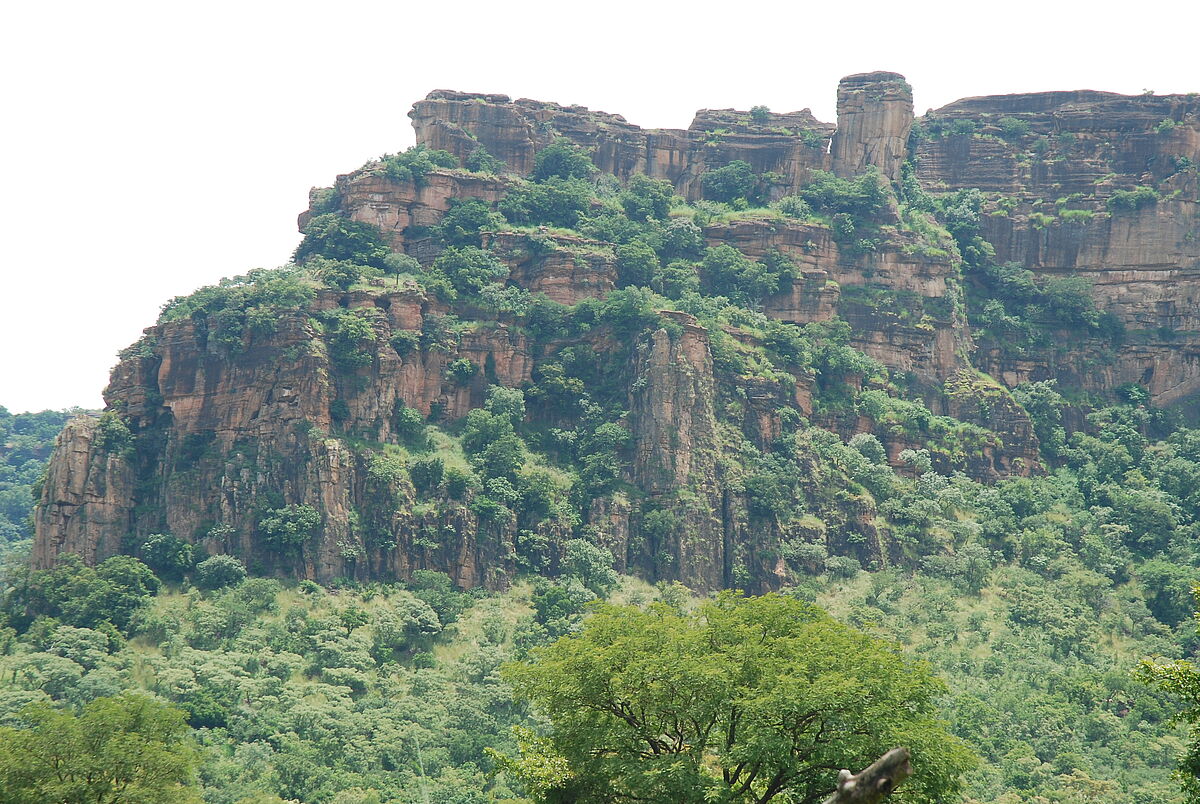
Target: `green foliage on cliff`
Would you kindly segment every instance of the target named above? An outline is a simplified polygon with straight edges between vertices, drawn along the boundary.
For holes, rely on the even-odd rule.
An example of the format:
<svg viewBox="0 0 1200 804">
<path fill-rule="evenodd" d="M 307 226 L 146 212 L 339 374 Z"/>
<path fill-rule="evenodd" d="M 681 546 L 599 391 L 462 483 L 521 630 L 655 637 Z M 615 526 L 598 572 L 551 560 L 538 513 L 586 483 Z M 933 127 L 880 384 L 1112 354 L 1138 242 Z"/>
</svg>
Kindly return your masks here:
<svg viewBox="0 0 1200 804">
<path fill-rule="evenodd" d="M 378 228 L 370 224 L 354 220 L 336 213 L 329 213 L 313 217 L 303 229 L 304 237 L 292 258 L 298 263 L 315 256 L 366 265 L 382 269 L 389 251 Z"/>
<path fill-rule="evenodd" d="M 423 145 L 416 145 L 403 152 L 392 155 L 385 155 L 378 160 L 377 166 L 387 177 L 396 181 L 412 181 L 419 187 L 424 185 L 426 176 L 436 168 L 451 169 L 459 167 L 459 160 L 447 151 L 430 149 Z"/>
<path fill-rule="evenodd" d="M 257 530 L 268 543 L 282 550 L 299 550 L 313 536 L 322 523 L 321 512 L 309 505 L 290 504 L 282 508 L 269 510 L 258 521 Z"/>
<path fill-rule="evenodd" d="M 531 178 L 536 182 L 545 182 L 550 179 L 570 180 L 575 179 L 587 179 L 597 172 L 597 168 L 583 150 L 564 138 L 560 138 L 535 153 L 535 165 Z"/>
<path fill-rule="evenodd" d="M 29 521 L 36 495 L 40 495 L 40 483 L 56 436 L 69 419 L 82 411 L 76 410 L 13 414 L 0 405 L 0 558 L 14 545 L 32 537 L 32 529 Z"/>
</svg>

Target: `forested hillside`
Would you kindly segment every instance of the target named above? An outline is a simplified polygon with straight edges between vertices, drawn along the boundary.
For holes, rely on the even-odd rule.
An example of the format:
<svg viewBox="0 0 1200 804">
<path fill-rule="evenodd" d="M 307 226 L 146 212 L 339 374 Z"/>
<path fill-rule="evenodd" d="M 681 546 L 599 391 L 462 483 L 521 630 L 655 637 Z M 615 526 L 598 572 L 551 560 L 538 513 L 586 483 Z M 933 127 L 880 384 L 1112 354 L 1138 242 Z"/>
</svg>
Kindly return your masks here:
<svg viewBox="0 0 1200 804">
<path fill-rule="evenodd" d="M 836 128 L 802 112 L 701 110 L 689 130 L 642 130 L 617 115 L 501 96 L 436 91 L 413 107 L 418 146 L 381 157 L 311 193 L 293 261 L 176 297 L 113 369 L 103 413 L 70 420 L 37 486 L 34 543 L 5 564 L 0 704 L 8 747 L 0 778 L 33 790 L 55 775 L 36 763 L 52 729 L 130 735 L 162 773 L 129 782 L 151 798 L 223 802 L 546 801 L 822 801 L 844 766 L 859 771 L 897 740 L 913 749 L 913 776 L 901 794 L 918 803 L 966 795 L 977 801 L 1147 802 L 1182 798 L 1171 772 L 1188 737 L 1171 719 L 1186 704 L 1136 679 L 1142 659 L 1189 659 L 1197 648 L 1191 588 L 1200 578 L 1200 434 L 1196 422 L 1200 122 L 1197 98 L 1080 92 L 970 99 L 914 119 L 910 87 L 893 72 L 843 79 Z M 893 724 L 880 718 L 881 701 L 904 711 Z"/>
</svg>

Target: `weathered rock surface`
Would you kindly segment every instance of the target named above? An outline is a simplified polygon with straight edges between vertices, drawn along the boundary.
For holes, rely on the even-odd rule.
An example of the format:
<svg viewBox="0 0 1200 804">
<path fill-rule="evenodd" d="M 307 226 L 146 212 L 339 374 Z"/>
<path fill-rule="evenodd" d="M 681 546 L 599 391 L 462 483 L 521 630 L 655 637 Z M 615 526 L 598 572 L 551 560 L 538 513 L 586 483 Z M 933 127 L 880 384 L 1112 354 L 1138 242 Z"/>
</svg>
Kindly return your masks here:
<svg viewBox="0 0 1200 804">
<path fill-rule="evenodd" d="M 689 129 L 643 129 L 627 122 L 623 117 L 578 107 L 520 99 L 514 102 L 505 96 L 472 94 L 438 90 L 416 103 L 410 113 L 419 144 L 447 150 L 461 158 L 481 144 L 515 173 L 526 176 L 533 170 L 535 152 L 560 136 L 590 149 L 596 166 L 624 181 L 638 172 L 671 182 L 679 193 L 690 199 L 700 198 L 700 174 L 738 159 L 751 163 L 756 172 L 777 172 L 786 178 L 780 192 L 803 185 L 812 169 L 828 169 L 827 145 L 834 126 L 817 121 L 808 111 L 774 114 L 762 125 L 753 123 L 748 112 L 700 110 Z"/>
<path fill-rule="evenodd" d="M 135 548 L 151 533 L 170 531 L 212 552 L 235 552 L 256 569 L 310 578 L 405 578 L 416 568 L 443 570 L 462 586 L 504 586 L 523 542 L 557 544 L 581 532 L 613 551 L 618 569 L 707 589 L 733 585 L 762 590 L 787 582 L 790 571 L 776 549 L 781 543 L 823 541 L 830 551 L 879 565 L 894 556 L 868 494 L 842 500 L 836 510 L 781 523 L 752 514 L 735 458 L 740 450 L 769 450 L 799 414 L 845 436 L 877 432 L 895 466 L 905 448 L 922 448 L 921 438 L 854 410 L 815 411 L 813 377 L 736 371 L 713 364 L 717 339 L 755 349 L 757 335 L 732 325 L 711 333 L 685 313 L 664 312 L 662 326 L 635 343 L 616 343 L 600 324 L 560 341 L 534 340 L 523 318 L 432 299 L 413 284 L 368 289 L 320 292 L 308 310 L 281 315 L 270 335 L 248 331 L 232 354 L 192 319 L 160 324 L 115 368 L 104 399 L 135 434 L 133 451 L 107 450 L 94 418 L 77 418 L 61 434 L 36 513 L 35 566 L 49 566 L 66 551 L 92 562 Z M 1018 261 L 1040 277 L 1088 277 L 1096 305 L 1124 324 L 1123 342 L 1063 335 L 1050 350 L 1020 355 L 971 331 L 963 309 L 961 265 L 952 248 L 905 230 L 894 209 L 881 222 L 877 249 L 860 254 L 836 241 L 829 225 L 749 214 L 704 228 L 709 244 L 729 243 L 754 259 L 778 251 L 796 263 L 798 277 L 761 306 L 768 318 L 801 324 L 839 317 L 850 323 L 852 344 L 885 365 L 936 413 L 981 425 L 964 455 L 934 455 L 941 471 L 963 470 L 983 480 L 1038 471 L 1037 439 L 1005 386 L 1053 377 L 1084 392 L 1106 392 L 1131 381 L 1145 385 L 1157 404 L 1188 403 L 1200 392 L 1200 235 L 1196 165 L 1200 160 L 1200 103 L 1195 96 L 1132 97 L 1085 91 L 963 99 L 914 122 L 909 86 L 895 73 L 868 73 L 845 78 L 839 87 L 837 129 L 804 111 L 781 114 L 702 109 L 687 130 L 643 130 L 618 115 L 504 96 L 436 91 L 410 112 L 419 143 L 464 157 L 481 144 L 519 176 L 531 172 L 537 150 L 561 136 L 590 149 L 595 165 L 622 181 L 639 172 L 667 180 L 688 200 L 701 197 L 701 174 L 738 158 L 781 177 L 775 194 L 797 190 L 818 168 L 849 177 L 873 165 L 894 182 L 911 156 L 919 184 L 932 193 L 979 187 L 987 196 L 981 230 L 1001 262 Z M 488 384 L 517 387 L 538 381 L 539 363 L 569 349 L 615 354 L 629 349 L 617 370 L 629 390 L 616 404 L 633 439 L 619 487 L 583 504 L 580 523 L 488 521 L 472 506 L 472 491 L 445 505 L 429 504 L 406 479 L 373 471 L 371 454 L 403 443 L 403 409 L 452 423 L 483 403 Z M 338 212 L 379 227 L 389 245 L 428 264 L 440 249 L 428 232 L 458 198 L 499 201 L 516 179 L 439 168 L 415 181 L 398 181 L 371 166 L 338 178 L 332 195 Z M 486 242 L 509 268 L 508 283 L 567 305 L 606 296 L 619 282 L 612 245 L 551 231 L 485 231 Z M 329 357 L 330 336 L 314 317 L 345 308 L 367 317 L 376 336 L 369 366 L 337 371 Z M 301 550 L 285 552 L 264 543 L 255 525 L 264 511 L 289 504 L 308 504 L 322 512 L 322 528 Z M 440 348 L 404 348 L 431 322 L 454 314 L 466 323 Z M 1139 209 L 1113 208 L 1114 193 L 1152 186 L 1158 200 Z M 529 404 L 529 419 L 548 429 L 559 425 L 560 411 Z M 465 357 L 479 369 L 468 381 L 448 378 L 447 366 Z M 814 495 L 819 480 L 814 458 L 805 468 Z"/>
<path fill-rule="evenodd" d="M 907 142 L 913 121 L 912 89 L 900 74 L 888 72 L 872 72 L 845 77 L 839 83 L 837 100 L 838 124 L 832 143 L 833 170 L 841 176 L 857 176 L 869 166 L 876 166 L 884 176 L 894 181 L 900 179 L 900 168 L 907 157 Z"/>
<path fill-rule="evenodd" d="M 612 245 L 598 241 L 541 233 L 534 235 L 516 232 L 497 232 L 486 235 L 488 244 L 511 268 L 510 280 L 534 293 L 542 293 L 553 302 L 572 306 L 584 298 L 601 298 L 616 287 L 617 275 L 616 260 Z"/>
<path fill-rule="evenodd" d="M 977 188 L 989 195 L 981 233 L 995 248 L 997 262 L 1018 262 L 1043 278 L 1079 275 L 1090 280 L 1097 308 L 1115 315 L 1128 331 L 1123 344 L 1077 343 L 1031 359 L 1005 357 L 1003 344 L 981 343 L 979 366 L 1009 384 L 1058 376 L 1063 384 L 1091 392 L 1106 392 L 1128 382 L 1147 386 L 1156 405 L 1172 405 L 1200 393 L 1198 298 L 1200 294 L 1200 213 L 1196 165 L 1200 163 L 1200 95 L 1126 96 L 1092 90 L 969 98 L 933 111 L 919 121 L 924 133 L 913 154 L 922 186 L 937 191 Z M 1152 188 L 1160 200 L 1140 209 L 1113 209 L 1113 194 L 1139 187 Z"/>
</svg>

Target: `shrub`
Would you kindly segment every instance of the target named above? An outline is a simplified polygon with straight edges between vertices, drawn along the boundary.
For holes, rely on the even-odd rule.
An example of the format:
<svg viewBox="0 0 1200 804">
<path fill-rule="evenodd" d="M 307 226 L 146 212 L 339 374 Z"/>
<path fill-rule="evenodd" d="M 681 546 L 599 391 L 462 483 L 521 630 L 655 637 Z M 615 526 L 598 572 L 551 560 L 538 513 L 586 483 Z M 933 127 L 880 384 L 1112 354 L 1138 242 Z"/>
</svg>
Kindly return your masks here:
<svg viewBox="0 0 1200 804">
<path fill-rule="evenodd" d="M 107 411 L 101 414 L 97 430 L 96 441 L 97 445 L 102 451 L 112 454 L 128 455 L 132 453 L 134 446 L 133 434 L 119 414 L 113 411 Z"/>
<path fill-rule="evenodd" d="M 660 267 L 659 259 L 654 249 L 642 240 L 636 240 L 624 245 L 619 245 L 615 248 L 619 286 L 649 286 L 652 278 Z"/>
<path fill-rule="evenodd" d="M 304 228 L 304 237 L 293 256 L 294 261 L 301 262 L 313 256 L 319 256 L 334 260 L 342 260 L 385 269 L 385 259 L 389 253 L 378 227 L 331 213 L 315 216 Z"/>
<path fill-rule="evenodd" d="M 213 590 L 237 585 L 247 578 L 247 572 L 243 564 L 235 557 L 228 555 L 215 555 L 201 562 L 197 565 L 193 574 L 193 581 L 196 586 L 202 589 Z"/>
<path fill-rule="evenodd" d="M 466 385 L 475 376 L 478 371 L 478 367 L 471 360 L 464 358 L 460 358 L 448 363 L 446 370 L 446 377 L 457 385 Z"/>
<path fill-rule="evenodd" d="M 506 164 L 492 155 L 483 145 L 476 145 L 464 160 L 464 167 L 473 172 L 497 174 L 504 172 Z"/>
<path fill-rule="evenodd" d="M 701 175 L 701 181 L 703 197 L 710 200 L 727 203 L 732 203 L 739 199 L 747 202 L 750 196 L 754 195 L 757 179 L 750 164 L 742 160 L 734 160 L 725 166 L 707 171 Z"/>
<path fill-rule="evenodd" d="M 875 435 L 870 433 L 859 433 L 852 437 L 848 443 L 851 448 L 856 450 L 872 463 L 878 465 L 884 464 L 887 459 L 887 453 L 883 446 Z"/>
<path fill-rule="evenodd" d="M 325 318 L 327 329 L 331 330 L 328 349 L 331 362 L 338 369 L 344 371 L 352 371 L 371 364 L 373 357 L 370 345 L 376 342 L 377 338 L 371 319 L 361 312 L 340 309 L 327 312 Z"/>
<path fill-rule="evenodd" d="M 411 181 L 421 187 L 427 174 L 437 168 L 452 169 L 458 167 L 458 159 L 448 152 L 441 150 L 429 149 L 423 145 L 418 145 L 396 155 L 385 155 L 379 160 L 382 171 L 390 178 L 397 181 Z"/>
<path fill-rule="evenodd" d="M 630 181 L 628 188 L 620 194 L 620 202 L 627 216 L 632 220 L 642 222 L 650 220 L 663 220 L 667 218 L 674 192 L 670 182 L 652 179 L 642 174 L 636 174 Z"/>
<path fill-rule="evenodd" d="M 161 579 L 180 580 L 185 572 L 193 567 L 193 546 L 179 537 L 167 534 L 152 534 L 142 545 L 141 549 L 143 560 Z"/>
<path fill-rule="evenodd" d="M 812 171 L 811 180 L 798 194 L 812 209 L 835 215 L 840 213 L 849 215 L 856 222 L 878 216 L 888 205 L 888 192 L 886 184 L 877 170 L 873 168 L 853 179 L 844 179 L 823 171 Z"/>
<path fill-rule="evenodd" d="M 425 440 L 421 437 L 425 434 L 425 422 L 419 411 L 413 408 L 405 407 L 402 400 L 397 400 L 391 423 L 393 430 L 398 438 L 405 443 L 418 446 Z"/>
<path fill-rule="evenodd" d="M 500 211 L 509 222 L 519 225 L 542 224 L 572 228 L 578 223 L 582 214 L 589 208 L 594 194 L 591 184 L 583 179 L 552 177 L 540 183 L 527 182 L 514 187 L 498 205 Z"/>
<path fill-rule="evenodd" d="M 1027 120 L 1011 117 L 1003 117 L 998 120 L 998 125 L 1001 137 L 1008 139 L 1018 139 L 1029 133 L 1030 125 Z"/>
<path fill-rule="evenodd" d="M 854 578 L 862 569 L 860 562 L 851 557 L 839 556 L 832 556 L 825 559 L 824 564 L 825 569 L 830 575 L 840 578 Z"/>
<path fill-rule="evenodd" d="M 703 254 L 705 247 L 705 242 L 702 230 L 692 221 L 683 219 L 669 221 L 664 229 L 660 255 L 663 260 L 686 259 L 696 258 Z"/>
<path fill-rule="evenodd" d="M 396 330 L 390 337 L 389 342 L 392 347 L 400 357 L 404 357 L 419 347 L 420 337 L 420 332 L 413 330 Z"/>
<path fill-rule="evenodd" d="M 565 573 L 579 578 L 584 585 L 597 595 L 604 596 L 618 583 L 618 575 L 613 569 L 613 556 L 610 551 L 583 539 L 572 539 L 565 542 L 562 566 Z"/>
<path fill-rule="evenodd" d="M 285 549 L 298 549 L 311 537 L 321 524 L 321 513 L 311 506 L 291 504 L 282 508 L 268 510 L 259 520 L 258 531 L 270 545 Z"/>
<path fill-rule="evenodd" d="M 374 271 L 369 267 L 345 260 L 334 260 L 319 256 L 314 256 L 307 259 L 306 266 L 312 273 L 317 278 L 328 287 L 339 289 L 345 291 L 363 278 L 365 272 Z"/>
<path fill-rule="evenodd" d="M 444 463 L 440 457 L 433 456 L 415 461 L 410 468 L 410 477 L 416 490 L 423 495 L 434 492 L 442 482 L 445 472 Z"/>
<path fill-rule="evenodd" d="M 1107 200 L 1106 205 L 1109 211 L 1115 213 L 1139 210 L 1154 205 L 1160 200 L 1161 196 L 1154 188 L 1146 186 L 1141 186 L 1128 190 L 1115 190 Z"/>
<path fill-rule="evenodd" d="M 769 107 L 765 105 L 755 105 L 750 110 L 750 116 L 752 121 L 758 125 L 765 125 L 770 122 L 771 115 Z"/>
<path fill-rule="evenodd" d="M 508 275 L 508 268 L 490 253 L 474 246 L 450 247 L 433 262 L 432 272 L 444 274 L 456 291 L 466 294 L 477 294 L 485 285 Z"/>
<path fill-rule="evenodd" d="M 787 216 L 799 219 L 806 219 L 811 217 L 813 213 L 811 206 L 801 196 L 795 195 L 791 195 L 780 199 L 774 206 L 778 211 Z"/>
<path fill-rule="evenodd" d="M 535 181 L 540 182 L 553 178 L 566 180 L 575 179 L 588 179 L 598 170 L 584 151 L 564 138 L 559 138 L 538 152 L 535 157 L 535 167 L 531 177 Z"/>
<path fill-rule="evenodd" d="M 485 230 L 494 231 L 504 226 L 504 218 L 481 199 L 451 199 L 450 206 L 439 225 L 438 230 L 446 244 L 453 246 L 473 246 L 478 247 L 482 245 L 481 231 Z"/>
</svg>

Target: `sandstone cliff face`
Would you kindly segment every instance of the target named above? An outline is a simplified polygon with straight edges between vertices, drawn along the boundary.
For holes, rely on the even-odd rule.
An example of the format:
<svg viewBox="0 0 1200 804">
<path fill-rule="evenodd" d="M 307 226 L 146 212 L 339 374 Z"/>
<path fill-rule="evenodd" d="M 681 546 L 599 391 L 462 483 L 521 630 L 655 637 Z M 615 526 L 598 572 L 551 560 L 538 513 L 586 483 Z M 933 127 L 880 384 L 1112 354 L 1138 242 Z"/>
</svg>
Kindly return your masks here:
<svg viewBox="0 0 1200 804">
<path fill-rule="evenodd" d="M 266 565 L 322 580 L 359 574 L 362 566 L 403 574 L 420 567 L 442 569 L 469 585 L 499 582 L 504 567 L 503 528 L 489 551 L 468 535 L 479 529 L 465 508 L 455 516 L 473 526 L 453 529 L 455 539 L 444 543 L 449 530 L 427 517 L 409 513 L 390 523 L 395 539 L 409 544 L 427 529 L 440 533 L 438 549 L 372 552 L 355 520 L 366 505 L 363 461 L 331 433 L 353 433 L 381 442 L 396 442 L 395 411 L 406 406 L 456 419 L 483 402 L 484 375 L 465 386 L 446 380 L 446 364 L 460 357 L 486 368 L 493 381 L 513 387 L 528 379 L 532 363 L 524 338 L 506 324 L 464 332 L 452 351 L 416 350 L 402 357 L 387 343 L 396 330 L 419 330 L 426 315 L 447 311 L 410 289 L 389 293 L 322 293 L 311 306 L 314 311 L 344 307 L 370 314 L 378 333 L 371 365 L 348 375 L 329 363 L 322 332 L 302 313 L 282 317 L 272 335 L 250 337 L 235 357 L 210 342 L 191 319 L 163 324 L 146 331 L 155 348 L 152 357 L 131 356 L 118 364 L 104 398 L 111 409 L 121 410 L 139 439 L 136 457 L 111 454 L 95 444 L 95 420 L 78 419 L 64 432 L 38 514 L 38 530 L 55 537 L 40 539 L 34 565 L 47 566 L 58 552 L 78 552 L 91 562 L 118 553 L 127 534 L 143 538 L 153 532 L 171 532 L 199 542 L 208 552 L 233 552 Z M 279 556 L 255 538 L 252 527 L 263 510 L 285 504 L 310 504 L 324 513 L 323 533 L 299 557 Z M 344 407 L 336 422 L 335 402 Z"/>
<path fill-rule="evenodd" d="M 617 276 L 616 259 L 612 246 L 599 241 L 541 233 L 532 236 L 524 233 L 500 232 L 487 234 L 487 243 L 511 268 L 511 281 L 534 293 L 541 293 L 558 304 L 573 305 L 586 298 L 600 299 L 616 288 Z"/>
<path fill-rule="evenodd" d="M 623 117 L 587 109 L 495 95 L 476 95 L 439 90 L 414 105 L 411 115 L 419 144 L 450 151 L 461 159 L 480 144 L 517 174 L 526 175 L 533 170 L 535 152 L 560 136 L 591 150 L 593 160 L 600 169 L 623 181 L 638 173 L 669 181 L 681 195 L 693 200 L 700 197 L 699 177 L 704 171 L 740 159 L 752 164 L 756 172 L 774 171 L 787 177 L 782 190 L 802 186 L 812 169 L 828 169 L 827 143 L 834 127 L 818 121 L 807 111 L 771 115 L 763 125 L 752 124 L 748 112 L 701 110 L 687 130 L 647 130 L 628 123 Z"/>
<path fill-rule="evenodd" d="M 669 564 L 655 568 L 660 577 L 679 579 L 709 589 L 727 585 L 726 546 L 722 533 L 721 490 L 717 475 L 717 423 L 714 410 L 715 388 L 707 331 L 686 313 L 671 316 L 683 327 L 683 334 L 674 342 L 665 330 L 656 331 L 649 342 L 641 345 L 634 359 L 637 379 L 631 387 L 630 424 L 637 437 L 632 467 L 632 479 L 654 501 L 666 498 L 668 507 L 676 509 L 681 524 L 659 544 L 649 545 L 651 554 L 671 556 Z"/>
<path fill-rule="evenodd" d="M 989 195 L 981 233 L 995 248 L 997 262 L 1019 262 L 1040 277 L 1084 276 L 1091 282 L 1096 306 L 1118 317 L 1127 330 L 1124 344 L 1076 343 L 1033 357 L 1006 357 L 1003 344 L 981 343 L 978 365 L 1007 384 L 1058 377 L 1064 385 L 1101 393 L 1130 382 L 1147 386 L 1156 404 L 1171 406 L 1200 392 L 1196 310 L 1200 264 L 1200 216 L 1195 165 L 1200 161 L 1200 99 L 1195 96 L 1123 96 L 1110 93 L 1079 91 L 964 99 L 930 113 L 920 121 L 924 133 L 914 153 L 919 180 L 927 188 L 939 191 L 978 188 Z M 1140 209 L 1114 208 L 1114 195 L 1138 187 L 1152 188 L 1160 200 Z"/>
<path fill-rule="evenodd" d="M 841 176 L 856 176 L 870 166 L 876 166 L 883 175 L 894 181 L 899 179 L 901 166 L 907 157 L 907 142 L 913 121 L 912 91 L 902 75 L 888 72 L 875 72 L 849 76 L 841 80 L 838 89 L 838 126 L 832 142 L 833 168 Z"/>
<path fill-rule="evenodd" d="M 762 311 L 772 318 L 800 324 L 831 319 L 837 313 L 851 324 L 853 345 L 897 372 L 913 374 L 922 385 L 935 387 L 966 366 L 972 340 L 964 318 L 954 310 L 960 305 L 956 265 L 946 256 L 930 256 L 919 250 L 921 245 L 898 233 L 887 236 L 877 254 L 858 255 L 846 252 L 833 238 L 829 227 L 817 224 L 771 218 L 740 220 L 734 223 L 710 226 L 704 232 L 710 243 L 729 243 L 755 259 L 776 250 L 791 259 L 799 269 L 800 279 L 766 300 Z"/>
<path fill-rule="evenodd" d="M 82 415 L 69 422 L 57 439 L 44 486 L 47 491 L 36 511 L 38 534 L 31 559 L 35 566 L 51 566 L 59 553 L 74 553 L 92 564 L 120 552 L 134 502 L 135 476 L 127 460 L 97 448 L 98 419 Z"/>
<path fill-rule="evenodd" d="M 320 291 L 308 309 L 281 315 L 269 335 L 248 330 L 235 350 L 217 341 L 201 318 L 159 323 L 115 369 L 104 399 L 133 431 L 135 449 L 108 449 L 93 418 L 73 421 L 60 437 L 36 515 L 35 566 L 49 566 L 61 552 L 75 552 L 92 562 L 134 548 L 153 532 L 169 532 L 195 541 L 204 551 L 237 553 L 256 569 L 310 578 L 406 578 L 416 568 L 444 570 L 461 585 L 504 586 L 527 543 L 557 544 L 582 533 L 612 550 L 618 568 L 707 590 L 733 585 L 760 591 L 787 582 L 790 573 L 776 550 L 782 542 L 824 541 L 830 551 L 880 565 L 896 550 L 879 530 L 870 496 L 850 496 L 835 509 L 784 523 L 751 512 L 739 454 L 770 451 L 796 416 L 809 417 L 846 438 L 860 431 L 878 434 L 895 466 L 903 448 L 922 448 L 924 436 L 855 409 L 819 410 L 813 376 L 736 370 L 713 360 L 718 338 L 749 350 L 762 348 L 755 333 L 730 325 L 712 333 L 685 313 L 661 311 L 661 325 L 618 345 L 597 321 L 568 336 L 536 339 L 524 317 L 434 299 L 414 285 L 389 278 L 349 292 Z M 971 331 L 964 312 L 961 265 L 952 247 L 908 231 L 895 208 L 882 217 L 876 251 L 864 253 L 838 242 L 827 224 L 745 214 L 703 229 L 708 244 L 729 243 L 753 259 L 780 252 L 797 266 L 797 278 L 761 305 L 766 317 L 799 324 L 841 318 L 851 325 L 851 343 L 889 368 L 932 412 L 978 424 L 960 455 L 934 454 L 937 467 L 987 480 L 1040 470 L 1030 419 L 1004 387 L 1054 377 L 1082 391 L 1108 391 L 1130 381 L 1147 386 L 1157 404 L 1187 402 L 1200 388 L 1200 224 L 1197 220 L 1200 104 L 1191 96 L 1133 98 L 1090 91 L 959 100 L 913 123 L 911 90 L 896 73 L 849 76 L 839 85 L 837 129 L 801 111 L 779 115 L 702 109 L 687 130 L 642 130 L 617 115 L 497 95 L 434 92 L 411 111 L 419 143 L 464 157 L 480 143 L 518 175 L 531 172 L 537 150 L 560 136 L 587 147 L 598 168 L 622 181 L 639 172 L 668 180 L 686 199 L 700 198 L 702 173 L 737 159 L 782 177 L 776 195 L 800 188 L 818 168 L 851 177 L 872 165 L 894 182 L 911 156 L 920 185 L 932 193 L 977 187 L 987 194 L 980 230 L 1002 262 L 1020 262 L 1042 278 L 1082 275 L 1091 280 L 1095 303 L 1125 325 L 1122 343 L 1067 335 L 1037 354 L 1019 354 Z M 483 404 L 488 384 L 523 388 L 540 381 L 539 367 L 568 349 L 615 355 L 621 347 L 619 418 L 632 436 L 616 489 L 583 503 L 579 522 L 490 520 L 475 511 L 473 493 L 434 502 L 403 477 L 374 471 L 372 453 L 402 454 L 404 409 L 450 424 Z M 429 264 L 441 248 L 429 233 L 457 197 L 498 202 L 517 179 L 438 168 L 417 180 L 397 181 L 370 166 L 336 179 L 336 211 L 379 228 L 389 246 Z M 509 268 L 507 282 L 565 305 L 603 298 L 619 284 L 613 245 L 545 229 L 483 232 L 485 243 Z M 283 551 L 265 544 L 255 525 L 265 510 L 307 504 L 322 512 L 322 527 L 300 550 Z M 347 310 L 369 322 L 375 337 L 367 364 L 351 371 L 334 366 L 325 318 Z M 1111 208 L 1110 199 L 1135 186 L 1153 187 L 1158 200 L 1137 209 Z M 453 315 L 462 321 L 444 343 L 411 347 L 419 334 Z M 561 425 L 562 411 L 532 403 L 528 417 L 548 430 Z M 450 363 L 466 358 L 478 369 L 470 379 L 448 377 Z M 810 495 L 820 492 L 815 461 L 803 468 Z"/>
</svg>

